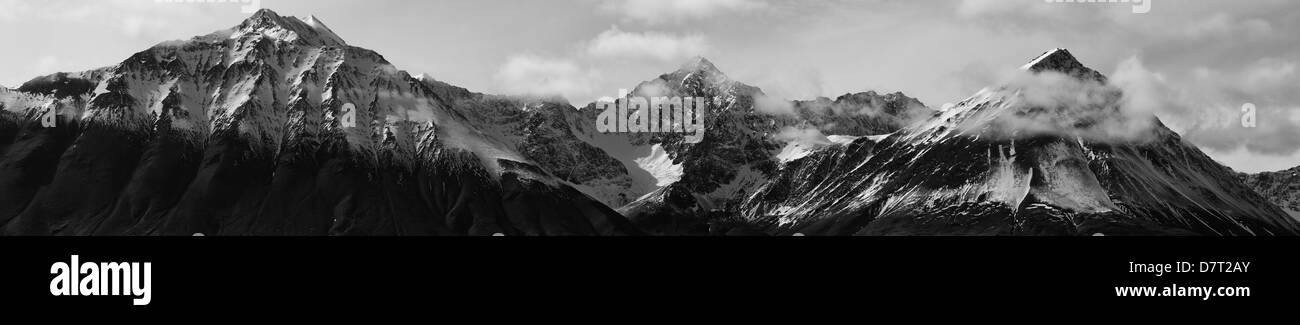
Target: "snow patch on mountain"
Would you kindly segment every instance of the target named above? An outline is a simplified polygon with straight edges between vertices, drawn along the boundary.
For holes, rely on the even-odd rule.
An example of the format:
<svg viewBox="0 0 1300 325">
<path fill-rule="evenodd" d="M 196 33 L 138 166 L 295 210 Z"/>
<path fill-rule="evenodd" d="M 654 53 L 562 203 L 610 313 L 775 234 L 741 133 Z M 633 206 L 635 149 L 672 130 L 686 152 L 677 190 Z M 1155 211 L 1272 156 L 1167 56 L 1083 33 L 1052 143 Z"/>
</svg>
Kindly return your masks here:
<svg viewBox="0 0 1300 325">
<path fill-rule="evenodd" d="M 835 144 L 842 145 L 846 145 L 851 143 L 861 138 L 863 138 L 856 136 L 836 135 L 832 135 L 827 137 L 828 140 Z M 889 135 L 882 135 L 880 136 L 867 136 L 873 141 L 878 142 Z"/>
<path fill-rule="evenodd" d="M 681 180 L 683 173 L 683 168 L 681 164 L 674 163 L 672 157 L 663 148 L 659 143 L 652 146 L 650 155 L 635 160 L 638 167 L 650 173 L 656 180 L 656 186 L 666 186 Z"/>
<path fill-rule="evenodd" d="M 302 21 L 309 26 L 316 32 L 317 36 L 324 39 L 326 44 L 331 44 L 346 45 L 346 42 L 333 31 L 323 22 L 313 15 L 309 15 L 308 18 Z"/>
<path fill-rule="evenodd" d="M 791 142 L 781 149 L 781 151 L 776 156 L 777 161 L 783 164 L 806 157 L 821 148 L 823 146 L 818 146 L 814 144 L 809 144 L 797 142 Z"/>
<path fill-rule="evenodd" d="M 1038 164 L 1034 175 L 1037 179 L 1031 193 L 1042 202 L 1050 204 L 1055 207 L 1081 213 L 1105 213 L 1119 209 L 1109 198 L 1107 193 L 1088 166 L 1090 160 L 1075 146 L 1068 142 L 1054 142 L 1038 152 Z"/>
<path fill-rule="evenodd" d="M 36 95 L 20 92 L 10 90 L 6 88 L 0 88 L 0 109 L 13 112 L 23 112 L 32 109 L 41 108 L 52 101 L 53 97 Z"/>
<path fill-rule="evenodd" d="M 786 143 L 775 156 L 776 160 L 782 164 L 802 158 L 833 143 L 830 139 L 815 128 L 799 127 L 785 127 L 781 132 L 774 136 L 775 140 Z"/>
</svg>

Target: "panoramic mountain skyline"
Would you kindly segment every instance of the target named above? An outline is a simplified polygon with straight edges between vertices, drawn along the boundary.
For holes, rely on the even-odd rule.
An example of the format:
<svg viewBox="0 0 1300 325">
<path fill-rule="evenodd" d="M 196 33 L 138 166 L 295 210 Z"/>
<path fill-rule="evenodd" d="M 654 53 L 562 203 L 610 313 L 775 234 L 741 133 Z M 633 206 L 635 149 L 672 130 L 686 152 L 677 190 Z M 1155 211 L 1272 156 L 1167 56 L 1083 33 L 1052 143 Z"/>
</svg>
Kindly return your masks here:
<svg viewBox="0 0 1300 325">
<path fill-rule="evenodd" d="M 350 44 L 320 18 L 284 16 L 262 8 L 233 27 L 153 46 L 109 67 L 38 77 L 15 89 L 0 88 L 0 191 L 13 194 L 0 199 L 0 232 L 12 235 L 406 235 L 634 235 L 801 235 L 1293 235 L 1300 232 L 1287 197 L 1291 188 L 1245 178 L 1220 164 L 1173 130 L 1143 96 L 1131 94 L 1132 75 L 1109 76 L 1085 65 L 1066 48 L 1050 49 L 961 102 L 934 109 L 905 94 L 870 91 L 810 101 L 787 101 L 730 76 L 701 55 L 631 88 L 631 97 L 706 97 L 695 107 L 707 131 L 694 141 L 679 133 L 600 133 L 589 122 L 598 120 L 595 102 L 580 110 L 561 97 L 484 94 L 400 69 L 379 52 Z"/>
<path fill-rule="evenodd" d="M 1091 66 L 1121 81 L 1121 86 L 1157 111 L 1175 131 L 1202 147 L 1215 159 L 1242 172 L 1285 170 L 1300 164 L 1300 99 L 1296 35 L 1279 31 L 1297 30 L 1297 2 L 1253 0 L 1248 7 L 1213 1 L 1156 2 L 1150 13 L 1134 14 L 1130 5 L 1100 4 L 1056 4 L 1039 1 L 819 1 L 808 3 L 773 0 L 668 1 L 617 0 L 533 1 L 380 1 L 361 8 L 351 1 L 295 1 L 265 0 L 260 3 L 285 15 L 306 17 L 313 14 L 329 22 L 334 31 L 357 45 L 378 50 L 402 69 L 477 91 L 496 94 L 561 93 L 577 107 L 675 67 L 697 54 L 711 58 L 732 76 L 779 98 L 808 100 L 866 91 L 906 93 L 936 108 L 961 101 L 984 86 L 1001 80 L 1031 54 L 1062 46 L 1090 59 Z M 42 29 L 11 35 L 25 50 L 0 53 L 0 61 L 23 63 L 0 65 L 0 85 L 13 88 L 34 77 L 57 72 L 81 71 L 111 65 L 114 57 L 124 57 L 165 40 L 179 40 L 210 31 L 246 16 L 237 4 L 181 4 L 136 0 L 30 2 L 5 0 L 0 29 L 25 31 L 38 24 Z M 1241 107 L 1249 102 L 1258 108 L 1257 128 L 1240 127 Z"/>
</svg>

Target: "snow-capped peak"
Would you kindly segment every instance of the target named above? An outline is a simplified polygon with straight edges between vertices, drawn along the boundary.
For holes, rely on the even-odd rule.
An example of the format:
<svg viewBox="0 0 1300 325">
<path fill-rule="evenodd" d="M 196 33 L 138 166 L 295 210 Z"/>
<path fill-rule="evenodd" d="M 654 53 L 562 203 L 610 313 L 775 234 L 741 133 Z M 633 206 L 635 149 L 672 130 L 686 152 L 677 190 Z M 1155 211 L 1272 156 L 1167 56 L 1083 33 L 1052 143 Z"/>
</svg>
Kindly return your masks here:
<svg viewBox="0 0 1300 325">
<path fill-rule="evenodd" d="M 303 19 L 292 17 L 283 17 L 269 9 L 261 9 L 234 29 L 231 38 L 239 38 L 255 34 L 261 34 L 262 36 L 287 42 L 316 46 L 347 46 L 346 42 L 318 19 L 313 16 Z"/>
<path fill-rule="evenodd" d="M 1021 67 L 1021 70 L 1037 73 L 1048 71 L 1053 71 L 1062 73 L 1084 79 L 1092 79 L 1104 82 L 1106 80 L 1104 76 L 1080 63 L 1075 56 L 1070 53 L 1067 49 L 1061 48 L 1057 48 L 1046 52 L 1036 58 L 1027 64 Z"/>
<path fill-rule="evenodd" d="M 339 36 L 322 21 L 313 15 L 309 15 L 304 21 L 307 25 L 311 27 L 322 37 L 328 38 L 341 44 L 347 44 Z"/>
<path fill-rule="evenodd" d="M 323 24 L 314 14 L 310 14 L 306 19 L 303 19 L 303 22 L 314 28 L 318 28 L 328 30 L 328 27 Z"/>
<path fill-rule="evenodd" d="M 684 64 L 677 70 L 676 74 L 683 75 L 699 75 L 709 80 L 717 82 L 725 82 L 730 78 L 720 70 L 709 60 L 703 57 L 697 56 Z"/>
<path fill-rule="evenodd" d="M 1056 62 L 1061 62 L 1072 61 L 1077 63 L 1077 59 L 1066 49 L 1062 48 L 1055 48 L 1055 49 L 1045 52 L 1027 64 L 1021 67 L 1022 70 L 1039 71 L 1046 68 L 1050 64 Z"/>
<path fill-rule="evenodd" d="M 662 76 L 656 81 L 651 81 L 652 87 L 647 88 L 645 84 L 639 86 L 637 90 L 650 90 L 666 85 L 654 83 L 666 83 L 668 87 L 678 91 L 682 87 L 703 89 L 707 88 L 721 90 L 720 93 L 732 94 L 733 89 L 740 88 L 746 95 L 757 91 L 749 86 L 742 84 L 731 79 L 706 58 L 697 56 L 681 65 L 678 70 Z M 650 91 L 652 95 L 657 96 L 655 91 Z"/>
<path fill-rule="evenodd" d="M 424 82 L 433 81 L 434 79 L 426 73 L 422 73 L 412 77 L 417 80 Z"/>
<path fill-rule="evenodd" d="M 720 72 L 712 62 L 706 58 L 701 56 L 697 56 L 692 59 L 681 66 L 680 70 L 697 71 L 701 71 Z"/>
<path fill-rule="evenodd" d="M 284 18 L 277 13 L 269 9 L 261 9 L 248 18 L 243 21 L 239 27 L 242 29 L 251 29 L 273 27 L 284 26 L 288 25 Z"/>
</svg>

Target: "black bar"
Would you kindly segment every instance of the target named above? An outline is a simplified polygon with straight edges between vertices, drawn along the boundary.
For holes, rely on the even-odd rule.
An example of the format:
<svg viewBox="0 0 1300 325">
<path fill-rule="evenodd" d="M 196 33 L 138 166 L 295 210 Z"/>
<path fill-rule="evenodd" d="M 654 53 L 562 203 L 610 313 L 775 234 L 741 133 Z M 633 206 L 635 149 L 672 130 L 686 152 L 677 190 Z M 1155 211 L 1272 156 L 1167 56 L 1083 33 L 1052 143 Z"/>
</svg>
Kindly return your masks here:
<svg viewBox="0 0 1300 325">
<path fill-rule="evenodd" d="M 1299 273 L 1292 247 L 1300 247 L 1300 238 L 897 238 L 515 238 L 511 237 L 415 238 L 267 238 L 163 237 L 159 238 L 0 238 L 0 245 L 9 248 L 0 277 L 12 281 L 4 296 L 17 310 L 68 309 L 132 313 L 221 311 L 237 314 L 250 308 L 285 310 L 407 310 L 397 306 L 437 305 L 442 309 L 518 306 L 524 308 L 576 306 L 650 306 L 730 303 L 787 304 L 959 303 L 965 306 L 1029 306 L 1063 304 L 1086 306 L 1168 305 L 1192 308 L 1222 308 L 1293 302 L 1298 286 L 1294 278 Z M 81 262 L 152 262 L 151 304 L 133 307 L 130 297 L 55 297 L 49 292 L 52 263 L 69 261 L 70 255 L 78 255 Z M 1115 286 L 1174 286 L 1250 287 L 1250 297 L 1116 297 Z M 1130 272 L 1130 263 L 1251 262 L 1246 273 L 1175 273 L 1160 275 Z"/>
</svg>

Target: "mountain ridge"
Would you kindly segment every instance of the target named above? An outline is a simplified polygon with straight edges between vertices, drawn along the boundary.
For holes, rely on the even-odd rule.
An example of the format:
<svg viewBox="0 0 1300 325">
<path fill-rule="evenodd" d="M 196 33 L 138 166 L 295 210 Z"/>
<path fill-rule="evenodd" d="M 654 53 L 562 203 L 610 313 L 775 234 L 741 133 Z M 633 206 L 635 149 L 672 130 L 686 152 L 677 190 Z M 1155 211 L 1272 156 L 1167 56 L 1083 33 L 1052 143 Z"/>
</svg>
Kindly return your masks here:
<svg viewBox="0 0 1300 325">
<path fill-rule="evenodd" d="M 872 91 L 844 96 L 839 102 L 792 101 L 770 98 L 760 89 L 730 78 L 708 59 L 697 57 L 683 64 L 679 69 L 641 83 L 631 92 L 632 96 L 656 97 L 660 96 L 701 97 L 713 99 L 706 106 L 705 137 L 700 143 L 685 143 L 680 135 L 613 135 L 656 154 L 636 162 L 647 171 L 674 170 L 672 177 L 658 180 L 662 185 L 618 210 L 649 232 L 660 234 L 704 234 L 748 231 L 746 226 L 737 224 L 736 229 L 724 230 L 710 225 L 726 221 L 725 211 L 745 196 L 752 187 L 765 183 L 778 169 L 786 152 L 805 150 L 801 139 L 783 137 L 787 133 L 833 131 L 834 135 L 867 136 L 894 132 L 917 116 L 927 116 L 931 110 L 918 101 L 902 94 L 882 96 Z"/>
<path fill-rule="evenodd" d="M 1147 140 L 1090 136 L 1082 131 L 1092 124 L 1064 124 L 1067 129 L 1028 133 L 1025 123 L 1054 123 L 1053 119 L 1003 121 L 1002 117 L 1021 117 L 1028 113 L 1049 116 L 1082 112 L 1113 112 L 1123 94 L 1106 95 L 1110 102 L 1087 103 L 1090 107 L 1049 107 L 1024 99 L 1033 88 L 1000 87 L 987 89 L 945 111 L 888 137 L 873 139 L 864 138 L 818 152 L 788 164 L 776 178 L 749 196 L 739 209 L 743 220 L 767 226 L 767 231 L 775 234 L 847 235 L 1297 235 L 1300 225 L 1235 179 L 1235 175 L 1158 122 L 1149 125 Z M 1026 66 L 1037 74 L 1066 72 L 1071 77 L 1106 88 L 1105 79 L 1092 74 L 1063 49 L 1046 53 Z"/>
<path fill-rule="evenodd" d="M 317 19 L 302 20 L 263 10 L 231 28 L 181 41 L 165 42 L 133 55 L 115 66 L 76 75 L 95 85 L 89 92 L 57 98 L 51 95 L 8 93 L 1 125 L 13 125 L 0 130 L 0 191 L 10 194 L 0 199 L 0 232 L 11 235 L 433 235 L 628 235 L 641 233 L 621 215 L 531 162 L 504 140 L 488 134 L 444 98 L 449 96 L 399 70 L 375 51 L 347 45 Z M 41 128 L 31 114 L 49 105 L 57 105 L 59 127 Z M 44 81 L 56 90 L 66 83 Z"/>
</svg>

